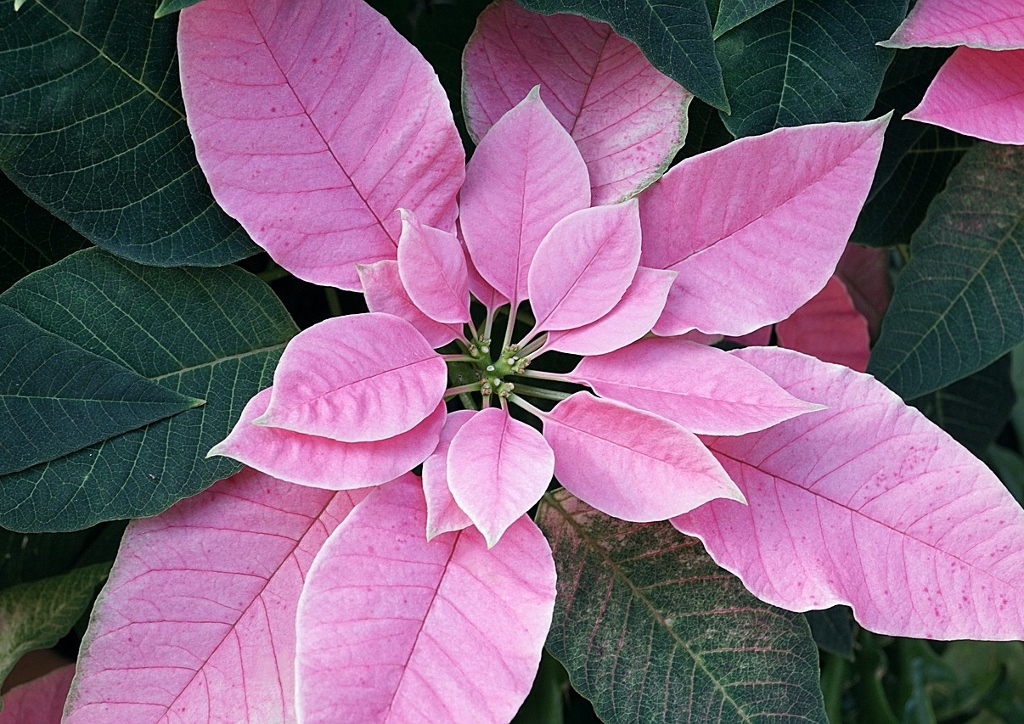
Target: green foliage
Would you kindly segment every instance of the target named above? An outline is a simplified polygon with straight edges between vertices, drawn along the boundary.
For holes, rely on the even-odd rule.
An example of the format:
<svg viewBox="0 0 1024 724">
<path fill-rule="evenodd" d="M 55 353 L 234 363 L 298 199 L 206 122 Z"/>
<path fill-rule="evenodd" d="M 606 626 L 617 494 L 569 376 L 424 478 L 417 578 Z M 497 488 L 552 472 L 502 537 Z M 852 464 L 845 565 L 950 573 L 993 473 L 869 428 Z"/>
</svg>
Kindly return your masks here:
<svg viewBox="0 0 1024 724">
<path fill-rule="evenodd" d="M 764 604 L 746 592 L 736 578 L 718 568 L 695 539 L 684 537 L 667 523 L 635 524 L 604 516 L 562 490 L 544 496 L 538 512 L 538 523 L 551 542 L 558 578 L 556 608 L 547 647 L 567 668 L 573 687 L 593 702 L 596 712 L 606 721 L 626 722 L 693 721 L 826 721 L 818 681 L 818 655 L 803 617 Z"/>
<path fill-rule="evenodd" d="M 658 69 L 678 82 L 699 98 L 728 113 L 729 105 L 722 77 L 722 69 L 716 56 L 708 7 L 704 0 L 673 0 L 667 3 L 648 0 L 624 0 L 616 3 L 611 0 L 522 0 L 521 4 L 531 10 L 543 13 L 572 13 L 610 24 L 619 34 L 635 42 Z"/>
<path fill-rule="evenodd" d="M 717 38 L 726 32 L 783 1 L 784 0 L 720 0 L 717 15 L 714 26 L 714 37 Z"/>
<path fill-rule="evenodd" d="M 25 531 L 81 529 L 100 521 L 157 514 L 181 498 L 196 493 L 238 469 L 238 464 L 223 458 L 203 459 L 209 449 L 227 434 L 248 398 L 271 382 L 274 365 L 295 328 L 281 304 L 266 285 L 240 269 L 162 269 L 138 266 L 95 249 L 79 252 L 20 281 L 0 297 L 0 311 L 37 326 L 39 341 L 20 367 L 8 371 L 6 384 L 16 387 L 33 378 L 32 362 L 41 355 L 52 354 L 46 362 L 58 378 L 78 379 L 77 360 L 103 358 L 109 371 L 119 367 L 122 378 L 161 386 L 173 398 L 203 399 L 207 404 L 131 431 L 122 422 L 104 431 L 103 440 L 69 453 L 67 442 L 56 437 L 35 441 L 46 461 L 1 477 L 0 525 Z M 90 420 L 108 408 L 86 398 Z M 9 430 L 4 432 L 4 448 L 20 439 Z"/>
<path fill-rule="evenodd" d="M 949 176 L 945 190 L 934 198 L 926 219 L 911 239 L 911 258 L 897 280 L 893 298 L 867 370 L 906 399 L 922 396 L 982 369 L 1024 340 L 1024 213 L 1024 148 L 979 144 L 970 150 Z"/>
<path fill-rule="evenodd" d="M 35 0 L 16 13 L 11 3 L 0 3 L 0 55 L 4 61 L 0 79 L 0 168 L 31 197 L 95 243 L 116 254 L 143 263 L 170 266 L 184 264 L 208 266 L 228 263 L 258 251 L 243 230 L 213 203 L 206 180 L 198 166 L 184 114 L 175 55 L 175 20 L 154 20 L 148 2 L 81 2 L 77 0 Z"/>
<path fill-rule="evenodd" d="M 154 17 L 159 18 L 179 11 L 185 8 L 198 3 L 201 0 L 161 0 L 161 1 L 155 13 Z"/>
<path fill-rule="evenodd" d="M 95 588 L 105 579 L 110 568 L 109 564 L 97 564 L 75 569 L 65 574 L 13 586 L 0 591 L 0 682 L 4 679 L 21 656 L 30 650 L 51 647 L 68 632 L 92 602 Z"/>
<path fill-rule="evenodd" d="M 874 105 L 893 52 L 874 44 L 890 36 L 905 15 L 907 0 L 786 0 L 721 36 L 715 44 L 732 113 L 723 120 L 734 136 L 758 135 L 782 126 L 863 119 Z"/>
</svg>

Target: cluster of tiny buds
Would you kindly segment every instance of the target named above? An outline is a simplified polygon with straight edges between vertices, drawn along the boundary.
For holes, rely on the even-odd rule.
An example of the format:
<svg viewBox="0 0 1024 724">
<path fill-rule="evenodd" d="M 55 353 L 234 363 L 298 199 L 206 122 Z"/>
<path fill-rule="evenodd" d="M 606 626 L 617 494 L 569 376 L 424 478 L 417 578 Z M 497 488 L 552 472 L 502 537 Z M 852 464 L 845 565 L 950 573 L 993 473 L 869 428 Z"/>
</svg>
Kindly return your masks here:
<svg viewBox="0 0 1024 724">
<path fill-rule="evenodd" d="M 475 359 L 490 354 L 490 339 L 479 339 L 470 344 L 468 350 L 469 356 Z"/>
<path fill-rule="evenodd" d="M 514 384 L 497 378 L 484 378 L 481 388 L 481 393 L 484 395 L 496 394 L 500 398 L 506 399 L 511 395 L 515 388 Z"/>
</svg>

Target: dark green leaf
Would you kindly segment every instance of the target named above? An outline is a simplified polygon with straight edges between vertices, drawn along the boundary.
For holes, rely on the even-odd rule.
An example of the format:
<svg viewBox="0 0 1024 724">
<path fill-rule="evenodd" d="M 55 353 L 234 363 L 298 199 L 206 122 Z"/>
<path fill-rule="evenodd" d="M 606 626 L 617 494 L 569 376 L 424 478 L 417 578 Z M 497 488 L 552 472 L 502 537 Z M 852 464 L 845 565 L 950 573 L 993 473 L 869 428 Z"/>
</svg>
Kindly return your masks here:
<svg viewBox="0 0 1024 724">
<path fill-rule="evenodd" d="M 208 401 L 205 405 L 17 473 L 0 477 L 0 525 L 17 530 L 69 530 L 89 526 L 99 521 L 153 515 L 239 469 L 239 465 L 225 458 L 204 459 L 208 450 L 228 433 L 249 398 L 272 381 L 273 368 L 287 340 L 296 331 L 282 305 L 265 284 L 239 268 L 199 269 L 163 269 L 140 266 L 92 249 L 74 254 L 55 265 L 27 277 L 0 296 L 0 303 L 68 342 L 125 367 L 179 394 Z"/>
<path fill-rule="evenodd" d="M 1019 504 L 1024 505 L 1024 457 L 1013 451 L 998 445 L 994 444 L 987 450 L 987 458 L 992 468 Z"/>
<path fill-rule="evenodd" d="M 994 441 L 1008 421 L 1015 399 L 1015 392 L 1010 380 L 1010 359 L 1007 355 L 980 371 L 939 390 L 909 401 L 939 426 L 978 457 L 983 457 L 990 444 Z"/>
<path fill-rule="evenodd" d="M 27 194 L 97 244 L 117 254 L 144 263 L 169 266 L 183 264 L 209 266 L 231 262 L 258 251 L 243 230 L 214 204 L 204 177 L 197 164 L 182 105 L 175 52 L 176 20 L 155 21 L 148 2 L 81 2 L 77 0 L 34 0 L 16 13 L 11 2 L 0 5 L 0 167 Z"/>
<path fill-rule="evenodd" d="M 88 242 L 65 224 L 33 202 L 18 189 L 4 174 L 0 173 L 0 293 L 16 281 L 31 272 L 53 263 L 71 253 L 87 246 Z"/>
<path fill-rule="evenodd" d="M 84 530 L 62 533 L 18 533 L 0 528 L 0 590 L 17 584 L 59 575 L 75 568 L 114 560 L 127 521 L 112 521 Z"/>
<path fill-rule="evenodd" d="M 850 609 L 845 606 L 834 606 L 828 609 L 808 611 L 804 614 L 815 642 L 822 650 L 834 654 L 850 661 L 854 660 L 852 619 Z"/>
<path fill-rule="evenodd" d="M 803 616 L 774 608 L 753 598 L 736 578 L 717 567 L 697 540 L 683 536 L 667 523 L 639 524 L 617 520 L 595 511 L 562 490 L 545 496 L 538 511 L 538 522 L 551 543 L 558 576 L 554 621 L 548 639 L 549 650 L 566 666 L 573 686 L 591 701 L 602 720 L 619 722 L 790 721 L 825 721 L 819 681 L 818 654 Z"/>
<path fill-rule="evenodd" d="M 733 114 L 724 118 L 725 124 L 735 136 L 757 135 L 779 127 L 833 121 L 853 121 L 863 119 L 873 107 L 893 52 L 874 44 L 889 37 L 905 16 L 907 0 L 786 0 L 723 35 L 715 42 Z"/>
<path fill-rule="evenodd" d="M 4 679 L 21 656 L 30 650 L 51 647 L 68 632 L 92 602 L 95 587 L 106 578 L 110 565 L 105 563 L 75 569 L 66 574 L 17 585 L 0 591 L 0 682 Z"/>
<path fill-rule="evenodd" d="M 721 0 L 719 6 L 714 28 L 714 37 L 716 38 L 762 12 L 778 4 L 784 0 Z"/>
<path fill-rule="evenodd" d="M 698 100 L 694 100 L 690 104 L 688 110 L 688 126 L 684 145 L 677 155 L 676 160 L 692 157 L 713 149 L 720 147 L 733 140 L 732 136 L 725 127 L 718 112 L 710 106 Z"/>
<path fill-rule="evenodd" d="M 908 122 L 897 125 L 895 134 L 887 132 L 886 147 L 899 147 L 902 135 L 911 134 L 915 136 L 910 148 L 904 150 L 891 174 L 864 206 L 850 240 L 866 246 L 885 246 L 909 243 L 913 233 L 923 222 L 930 204 L 938 192 L 942 190 L 949 174 L 974 142 L 951 131 L 935 127 L 926 127 L 920 134 L 907 126 L 916 125 Z"/>
<path fill-rule="evenodd" d="M 729 105 L 722 77 L 722 69 L 716 56 L 709 13 L 705 0 L 673 0 L 667 3 L 646 0 L 520 0 L 520 4 L 531 10 L 542 13 L 572 13 L 609 24 L 621 35 L 636 43 L 653 65 L 698 97 L 715 107 L 728 112 Z"/>
<path fill-rule="evenodd" d="M 912 238 L 910 259 L 897 280 L 891 305 L 883 322 L 880 338 L 873 350 L 868 371 L 906 399 L 916 398 L 970 375 L 993 362 L 1024 340 L 1024 148 L 980 143 L 971 149 L 949 176 L 945 190 L 934 198 L 925 220 Z"/>
<path fill-rule="evenodd" d="M 0 359 L 4 359 L 4 371 L 0 379 L 0 446 L 5 452 L 0 464 L 0 475 L 17 472 L 42 462 L 54 460 L 91 445 L 200 405 L 202 401 L 187 397 L 148 379 L 122 365 L 99 356 L 44 330 L 10 308 L 0 306 Z"/>
<path fill-rule="evenodd" d="M 185 8 L 198 3 L 201 0 L 161 0 L 154 17 L 159 18 L 179 11 Z"/>
<path fill-rule="evenodd" d="M 544 650 L 542 654 L 539 668 L 530 692 L 513 719 L 511 724 L 563 724 L 563 691 L 568 679 L 567 674 L 559 662 Z"/>
</svg>

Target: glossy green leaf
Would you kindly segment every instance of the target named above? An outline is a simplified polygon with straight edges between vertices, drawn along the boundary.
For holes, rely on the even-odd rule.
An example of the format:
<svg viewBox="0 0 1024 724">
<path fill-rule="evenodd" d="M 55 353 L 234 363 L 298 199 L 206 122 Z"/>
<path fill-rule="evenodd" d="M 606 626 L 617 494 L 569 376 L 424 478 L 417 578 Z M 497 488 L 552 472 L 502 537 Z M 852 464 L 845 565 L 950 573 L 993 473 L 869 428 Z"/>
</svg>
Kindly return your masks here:
<svg viewBox="0 0 1024 724">
<path fill-rule="evenodd" d="M 714 37 L 717 38 L 726 32 L 783 1 L 784 0 L 721 0 L 714 26 Z"/>
<path fill-rule="evenodd" d="M 911 239 L 911 258 L 897 279 L 894 295 L 867 370 L 907 400 L 918 397 L 957 381 L 994 362 L 1024 339 L 1024 147 L 978 144 L 969 151 L 949 176 L 945 190 L 934 198 L 925 221 Z"/>
<path fill-rule="evenodd" d="M 609 24 L 621 35 L 636 43 L 653 65 L 702 100 L 726 112 L 730 104 L 723 84 L 722 69 L 716 56 L 708 7 L 704 0 L 672 0 L 668 3 L 648 0 L 518 0 L 523 7 L 541 13 L 572 13 Z"/>
<path fill-rule="evenodd" d="M 1015 401 L 1015 393 L 1010 380 L 1010 358 L 1006 355 L 987 367 L 950 385 L 909 402 L 978 457 L 983 457 L 990 444 L 994 441 L 1008 421 Z"/>
<path fill-rule="evenodd" d="M 68 226 L 33 202 L 18 189 L 4 174 L 0 173 L 0 292 L 4 291 L 16 281 L 31 272 L 53 263 L 73 252 L 86 247 L 88 242 Z"/>
<path fill-rule="evenodd" d="M 204 459 L 209 448 L 226 436 L 249 398 L 271 382 L 274 366 L 288 338 L 297 330 L 272 290 L 255 277 L 233 266 L 217 269 L 162 269 L 135 265 L 94 248 L 74 254 L 55 265 L 27 277 L 0 296 L 0 303 L 49 333 L 187 397 L 207 400 L 205 405 L 87 447 L 69 455 L 0 478 L 0 525 L 17 530 L 73 530 L 106 520 L 153 515 L 239 469 L 237 463 L 221 457 Z"/>
<path fill-rule="evenodd" d="M 44 330 L 12 309 L 0 305 L 0 359 L 4 359 L 4 371 L 0 379 L 0 447 L 5 451 L 0 463 L 0 475 L 16 472 L 40 463 L 57 459 L 95 443 L 147 425 L 200 405 L 203 401 L 188 397 L 148 379 L 124 366 L 93 353 Z"/>
<path fill-rule="evenodd" d="M 111 564 L 104 563 L 75 569 L 66 574 L 17 585 L 0 591 L 0 682 L 4 679 L 21 656 L 30 650 L 52 647 L 69 631 L 91 604 L 96 586 L 106 578 Z"/>
<path fill-rule="evenodd" d="M 760 135 L 778 127 L 835 121 L 854 121 L 863 119 L 873 107 L 893 52 L 874 44 L 889 37 L 905 15 L 907 0 L 785 0 L 721 36 L 715 44 L 733 114 L 722 118 L 734 136 Z"/>
<path fill-rule="evenodd" d="M 610 518 L 561 491 L 544 496 L 538 511 L 538 522 L 552 546 L 558 577 L 556 606 L 547 648 L 566 666 L 573 686 L 593 703 L 597 713 L 604 721 L 649 723 L 667 721 L 826 721 L 819 684 L 818 654 L 803 616 L 774 608 L 753 598 L 736 578 L 714 565 L 698 540 L 681 535 L 667 523 L 637 524 Z"/>
<path fill-rule="evenodd" d="M 185 8 L 198 3 L 202 0 L 161 0 L 154 16 L 156 18 L 160 18 L 179 11 Z"/>
<path fill-rule="evenodd" d="M 11 3 L 0 4 L 0 168 L 30 196 L 96 244 L 127 258 L 146 264 L 211 266 L 231 262 L 259 251 L 240 227 L 215 205 L 195 156 L 181 100 L 176 59 L 176 20 L 155 20 L 149 2 L 81 2 L 77 0 L 34 0 L 16 13 Z"/>
<path fill-rule="evenodd" d="M 996 444 L 992 444 L 987 452 L 987 459 L 990 465 L 1020 505 L 1024 505 L 1024 458 L 1016 452 Z"/>
</svg>

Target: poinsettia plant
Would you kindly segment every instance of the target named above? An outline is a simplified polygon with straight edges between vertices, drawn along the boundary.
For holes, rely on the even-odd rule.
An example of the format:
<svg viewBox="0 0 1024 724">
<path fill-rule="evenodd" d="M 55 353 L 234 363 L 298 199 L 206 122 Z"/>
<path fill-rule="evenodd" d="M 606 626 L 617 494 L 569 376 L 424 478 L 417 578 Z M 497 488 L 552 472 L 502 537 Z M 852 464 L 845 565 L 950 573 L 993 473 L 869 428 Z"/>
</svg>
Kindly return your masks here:
<svg viewBox="0 0 1024 724">
<path fill-rule="evenodd" d="M 881 201 L 898 197 L 926 140 L 892 117 L 877 84 L 862 97 L 882 107 L 798 117 L 783 91 L 772 131 L 751 108 L 729 48 L 786 8 L 775 2 L 746 15 L 723 1 L 681 63 L 656 52 L 646 35 L 602 7 L 582 16 L 537 14 L 506 0 L 473 10 L 457 78 L 423 58 L 444 59 L 429 16 L 412 19 L 422 36 L 359 0 L 163 2 L 158 15 L 182 10 L 167 63 L 128 54 L 108 68 L 136 82 L 106 121 L 135 104 L 160 131 L 135 145 L 127 128 L 112 159 L 130 159 L 137 202 L 117 209 L 119 187 L 95 197 L 99 177 L 127 179 L 102 147 L 67 176 L 25 162 L 35 151 L 13 126 L 0 156 L 11 179 L 98 245 L 28 275 L 0 296 L 10 360 L 11 459 L 3 468 L 5 525 L 22 530 L 71 530 L 133 514 L 82 638 L 78 663 L 10 693 L 0 719 L 36 710 L 71 721 L 504 721 L 561 720 L 560 690 L 580 692 L 603 720 L 838 718 L 844 689 L 893 717 L 867 666 L 850 670 L 854 618 L 865 663 L 894 637 L 1011 641 L 1024 638 L 1024 510 L 976 452 L 986 453 L 1013 487 L 1018 456 L 990 445 L 1010 414 L 1008 395 L 973 417 L 951 408 L 944 381 L 1010 383 L 1005 363 L 975 372 L 1024 338 L 1002 314 L 1007 294 L 990 293 L 1004 337 L 992 343 L 977 322 L 978 351 L 947 365 L 933 307 L 948 328 L 964 290 L 917 310 L 919 265 L 934 262 L 929 235 L 968 200 L 937 196 L 891 293 L 888 255 L 848 244 Z M 0 576 L 0 600 L 12 612 L 14 652 L 50 644 L 86 610 L 120 529 L 69 544 L 76 558 L 46 574 Z M 7 23 L 26 38 L 74 36 L 93 48 L 129 46 L 140 17 L 118 6 L 98 47 L 92 17 L 38 4 Z M 895 705 L 957 716 L 969 710 L 961 690 L 937 695 L 921 670 L 953 671 L 966 654 L 921 645 Z M 940 45 L 931 35 L 968 14 L 959 4 L 921 1 L 901 26 L 906 7 L 887 10 L 869 43 Z M 248 238 L 265 251 L 263 278 L 306 283 L 295 299 L 324 294 L 334 313 L 297 331 L 266 283 L 226 263 L 248 253 Z M 977 129 L 990 122 L 1012 130 L 1018 105 L 975 109 L 967 126 L 945 122 L 926 109 L 949 71 L 943 67 L 914 117 L 1006 143 Z M 1020 181 L 965 233 L 985 238 L 1024 210 Z M 1020 14 L 992 2 L 955 42 L 972 45 L 974 29 L 1000 21 L 1012 37 Z M 71 60 L 28 73 L 24 86 L 61 110 L 44 76 L 66 76 Z M 57 227 L 35 255 L 47 261 L 86 243 Z M 1012 711 L 1014 696 L 994 681 L 969 706 Z M 47 596 L 72 601 L 35 631 L 26 612 Z M 965 174 L 991 154 L 1012 170 L 1015 152 L 994 146 L 960 162 Z M 11 229 L 28 240 L 39 213 L 24 205 Z M 985 30 L 988 53 L 1014 48 Z M 187 194 L 208 182 L 216 206 Z M 926 367 L 927 343 L 940 348 L 936 373 Z M 1011 679 L 1017 649 L 998 650 Z M 54 128 L 62 140 L 93 117 Z M 186 164 L 164 169 L 183 142 Z"/>
</svg>

